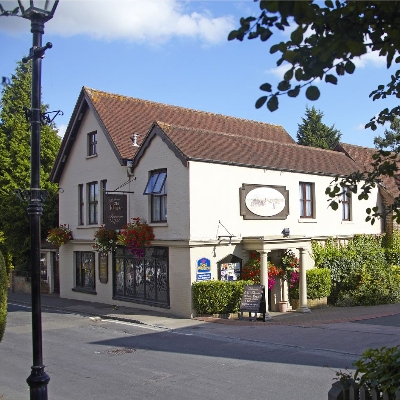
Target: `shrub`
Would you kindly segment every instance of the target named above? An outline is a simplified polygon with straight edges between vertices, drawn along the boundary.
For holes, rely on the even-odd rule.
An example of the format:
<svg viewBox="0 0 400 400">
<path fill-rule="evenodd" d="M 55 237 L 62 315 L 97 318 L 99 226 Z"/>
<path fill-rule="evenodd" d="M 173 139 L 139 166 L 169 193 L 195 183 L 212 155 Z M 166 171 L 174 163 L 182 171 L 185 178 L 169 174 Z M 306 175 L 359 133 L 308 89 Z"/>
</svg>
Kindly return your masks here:
<svg viewBox="0 0 400 400">
<path fill-rule="evenodd" d="M 3 256 L 0 251 L 0 343 L 2 339 L 5 331 L 7 314 L 7 297 L 8 279 L 8 275 L 6 269 L 5 261 Z"/>
<path fill-rule="evenodd" d="M 359 360 L 354 363 L 357 368 L 354 377 L 359 384 L 364 384 L 370 389 L 375 389 L 379 392 L 385 391 L 392 395 L 400 388 L 400 369 L 399 365 L 400 353 L 400 346 L 396 346 L 391 348 L 383 347 L 380 349 L 367 349 Z"/>
<path fill-rule="evenodd" d="M 196 282 L 192 284 L 192 297 L 193 307 L 197 314 L 222 314 L 238 312 L 244 288 L 245 285 L 252 284 L 254 282 L 244 280 L 232 281 L 217 281 L 213 280 L 211 281 Z"/>
<path fill-rule="evenodd" d="M 354 305 L 369 305 L 390 303 L 400 301 L 399 276 L 395 267 L 390 265 L 386 259 L 387 252 L 383 246 L 394 242 L 389 240 L 385 235 L 380 236 L 372 235 L 357 235 L 344 246 L 333 239 L 328 240 L 325 245 L 316 242 L 312 242 L 313 256 L 317 267 L 329 268 L 332 280 L 332 289 L 328 299 L 330 303 L 347 306 Z"/>
<path fill-rule="evenodd" d="M 331 289 L 331 281 L 330 270 L 326 268 L 315 268 L 306 271 L 307 291 L 307 298 L 313 300 L 318 299 L 329 296 Z M 299 299 L 299 281 L 294 286 L 289 288 L 289 292 L 290 298 L 295 299 Z"/>
<path fill-rule="evenodd" d="M 382 244 L 384 249 L 386 259 L 390 264 L 395 265 L 400 265 L 400 232 L 397 230 L 390 234 L 385 234 L 382 240 Z"/>
</svg>

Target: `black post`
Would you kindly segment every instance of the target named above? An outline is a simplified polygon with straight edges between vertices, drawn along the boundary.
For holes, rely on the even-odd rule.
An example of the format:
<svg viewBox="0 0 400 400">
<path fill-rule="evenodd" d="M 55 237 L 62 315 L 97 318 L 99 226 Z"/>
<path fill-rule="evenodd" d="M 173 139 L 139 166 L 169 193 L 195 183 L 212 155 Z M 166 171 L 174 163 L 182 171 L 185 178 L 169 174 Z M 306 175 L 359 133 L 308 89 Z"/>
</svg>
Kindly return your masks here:
<svg viewBox="0 0 400 400">
<path fill-rule="evenodd" d="M 42 35 L 44 32 L 44 19 L 39 16 L 32 16 L 31 21 L 31 31 L 33 34 L 33 45 L 29 56 L 24 61 L 32 60 L 32 82 L 30 124 L 31 122 L 31 175 L 30 202 L 27 209 L 30 220 L 30 240 L 31 288 L 32 316 L 32 335 L 33 363 L 31 374 L 26 380 L 30 388 L 30 400 L 48 400 L 47 387 L 50 378 L 44 370 L 42 351 L 42 332 L 40 278 L 41 232 L 40 222 L 43 209 L 42 206 L 42 193 L 40 187 L 40 146 L 41 124 L 41 62 L 45 49 L 52 45 L 42 48 Z"/>
</svg>

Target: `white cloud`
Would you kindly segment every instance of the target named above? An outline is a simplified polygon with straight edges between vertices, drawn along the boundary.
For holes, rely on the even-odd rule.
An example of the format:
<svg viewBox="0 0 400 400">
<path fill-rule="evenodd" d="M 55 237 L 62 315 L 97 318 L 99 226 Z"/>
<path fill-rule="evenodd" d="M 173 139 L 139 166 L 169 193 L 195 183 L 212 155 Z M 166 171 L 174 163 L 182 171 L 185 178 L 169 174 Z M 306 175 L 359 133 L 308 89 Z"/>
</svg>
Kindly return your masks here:
<svg viewBox="0 0 400 400">
<path fill-rule="evenodd" d="M 57 127 L 58 130 L 57 135 L 61 137 L 62 138 L 64 137 L 67 127 L 67 125 L 61 125 Z"/>
<path fill-rule="evenodd" d="M 146 42 L 157 43 L 164 42 L 174 37 L 180 37 L 198 39 L 207 43 L 216 43 L 225 41 L 229 32 L 235 28 L 234 19 L 232 15 L 224 15 L 217 17 L 206 11 L 197 12 L 189 11 L 188 8 L 200 8 L 201 2 L 184 2 L 175 0 L 61 0 L 56 10 L 54 18 L 47 23 L 45 29 L 46 33 L 59 34 L 65 36 L 69 36 L 81 34 L 97 39 L 114 40 L 120 39 L 132 42 Z M 0 31 L 15 35 L 26 32 L 30 22 L 22 18 L 8 17 L 2 17 Z M 17 1 L 3 0 L 2 4 L 5 9 L 10 10 L 15 7 Z"/>
<path fill-rule="evenodd" d="M 355 64 L 357 68 L 363 68 L 371 64 L 376 67 L 385 67 L 386 65 L 386 58 L 378 55 L 380 54 L 377 51 L 373 52 L 369 52 L 362 56 L 357 58 L 355 58 L 351 61 Z"/>
</svg>

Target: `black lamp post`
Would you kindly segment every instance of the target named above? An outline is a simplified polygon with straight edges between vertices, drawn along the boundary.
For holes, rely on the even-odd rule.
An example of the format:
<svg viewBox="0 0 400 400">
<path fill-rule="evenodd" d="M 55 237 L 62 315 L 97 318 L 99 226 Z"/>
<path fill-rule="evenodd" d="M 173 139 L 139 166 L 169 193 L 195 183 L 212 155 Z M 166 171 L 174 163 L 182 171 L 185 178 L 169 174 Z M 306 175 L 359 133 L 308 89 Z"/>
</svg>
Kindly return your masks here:
<svg viewBox="0 0 400 400">
<path fill-rule="evenodd" d="M 40 147 L 41 125 L 41 63 L 45 50 L 52 47 L 51 42 L 42 47 L 42 36 L 44 32 L 44 24 L 53 17 L 56 8 L 59 0 L 48 1 L 30 0 L 27 6 L 23 6 L 23 1 L 18 0 L 19 5 L 22 16 L 31 21 L 31 31 L 33 35 L 33 44 L 28 57 L 23 58 L 23 63 L 32 60 L 32 75 L 31 108 L 28 112 L 31 128 L 31 182 L 29 196 L 29 204 L 27 210 L 30 220 L 30 256 L 31 272 L 32 330 L 33 364 L 30 376 L 26 379 L 30 389 L 30 400 L 47 400 L 47 385 L 50 379 L 44 370 L 42 351 L 42 328 L 41 313 L 40 270 L 41 236 L 40 221 L 43 209 L 42 204 L 45 194 L 40 188 Z"/>
</svg>

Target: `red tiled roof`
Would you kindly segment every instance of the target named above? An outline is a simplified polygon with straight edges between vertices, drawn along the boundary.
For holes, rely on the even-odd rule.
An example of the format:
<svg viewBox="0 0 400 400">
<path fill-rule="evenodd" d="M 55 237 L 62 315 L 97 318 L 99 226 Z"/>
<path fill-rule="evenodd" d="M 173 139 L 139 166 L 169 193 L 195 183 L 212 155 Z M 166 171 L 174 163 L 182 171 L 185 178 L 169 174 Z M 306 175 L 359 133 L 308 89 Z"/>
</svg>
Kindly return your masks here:
<svg viewBox="0 0 400 400">
<path fill-rule="evenodd" d="M 285 143 L 245 136 L 241 136 L 201 129 L 179 126 L 157 121 L 157 125 L 184 156 L 189 159 L 260 167 L 298 172 L 334 175 L 344 175 L 354 172 L 358 166 L 352 160 L 343 153 L 335 151 L 316 148 L 289 143 Z"/>
<path fill-rule="evenodd" d="M 130 139 L 134 134 L 138 134 L 138 145 L 142 141 L 154 121 L 158 120 L 175 125 L 226 133 L 257 139 L 269 140 L 284 143 L 295 143 L 292 137 L 280 126 L 201 111 L 123 96 L 104 92 L 84 87 L 83 89 L 119 152 L 122 158 L 132 158 L 135 151 Z"/>
<path fill-rule="evenodd" d="M 374 161 L 372 156 L 377 153 L 377 149 L 360 146 L 343 143 L 339 143 L 337 148 L 339 151 L 343 151 L 356 162 L 359 168 L 360 172 L 371 172 L 374 168 L 370 165 Z M 398 197 L 400 193 L 399 188 L 400 178 L 400 174 L 395 174 L 394 178 L 385 175 L 381 177 L 383 185 L 387 192 L 394 197 Z"/>
</svg>

